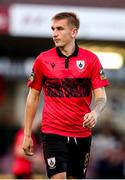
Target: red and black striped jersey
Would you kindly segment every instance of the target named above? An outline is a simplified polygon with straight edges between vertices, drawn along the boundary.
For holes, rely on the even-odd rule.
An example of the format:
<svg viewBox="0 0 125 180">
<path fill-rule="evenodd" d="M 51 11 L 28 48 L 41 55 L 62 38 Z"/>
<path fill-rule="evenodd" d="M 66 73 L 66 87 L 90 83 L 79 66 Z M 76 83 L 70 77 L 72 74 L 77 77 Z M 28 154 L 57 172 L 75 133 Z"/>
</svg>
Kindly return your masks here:
<svg viewBox="0 0 125 180">
<path fill-rule="evenodd" d="M 83 118 L 85 114 L 91 111 L 90 106 L 92 98 L 92 90 L 98 88 L 105 86 L 109 84 L 101 64 L 97 56 L 91 52 L 87 50 L 80 48 L 76 44 L 76 49 L 72 55 L 68 57 L 62 54 L 59 48 L 53 48 L 40 54 L 36 59 L 33 66 L 33 70 L 30 77 L 28 82 L 28 86 L 40 91 L 43 87 L 44 103 L 42 114 L 42 132 L 47 133 L 52 133 L 72 137 L 85 137 L 91 135 L 91 130 L 83 127 Z"/>
</svg>

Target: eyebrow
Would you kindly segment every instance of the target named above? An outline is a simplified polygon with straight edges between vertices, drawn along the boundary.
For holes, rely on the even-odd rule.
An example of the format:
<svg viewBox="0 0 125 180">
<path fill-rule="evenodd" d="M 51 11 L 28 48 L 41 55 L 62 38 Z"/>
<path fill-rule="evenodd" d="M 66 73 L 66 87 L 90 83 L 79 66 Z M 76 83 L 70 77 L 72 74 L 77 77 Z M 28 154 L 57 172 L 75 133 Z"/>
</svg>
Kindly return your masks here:
<svg viewBox="0 0 125 180">
<path fill-rule="evenodd" d="M 51 28 L 53 31 L 55 28 L 58 29 L 64 29 L 64 27 L 62 26 L 58 26 L 54 28 L 52 25 Z"/>
</svg>

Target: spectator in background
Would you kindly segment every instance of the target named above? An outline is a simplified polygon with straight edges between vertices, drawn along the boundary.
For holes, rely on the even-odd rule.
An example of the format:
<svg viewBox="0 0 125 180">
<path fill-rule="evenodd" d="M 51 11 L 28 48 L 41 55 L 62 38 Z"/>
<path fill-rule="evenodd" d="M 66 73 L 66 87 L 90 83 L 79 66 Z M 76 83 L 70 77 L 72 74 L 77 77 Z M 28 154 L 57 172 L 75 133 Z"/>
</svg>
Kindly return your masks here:
<svg viewBox="0 0 125 180">
<path fill-rule="evenodd" d="M 16 135 L 14 143 L 14 158 L 12 166 L 12 173 L 16 180 L 17 179 L 28 179 L 32 178 L 33 167 L 32 166 L 32 159 L 27 156 L 23 153 L 22 146 L 24 133 L 23 129 L 19 129 L 19 130 Z M 34 144 L 36 143 L 35 138 L 36 137 L 32 135 L 33 140 Z"/>
<path fill-rule="evenodd" d="M 120 151 L 118 150 L 113 150 L 109 152 L 105 152 L 106 154 L 104 158 L 100 159 L 97 165 L 97 178 L 110 179 L 124 179 L 125 175 L 124 177 L 124 160 L 121 158 L 124 158 L 120 155 L 122 155 Z"/>
<path fill-rule="evenodd" d="M 91 170 L 94 178 L 115 179 L 123 178 L 124 160 L 123 155 L 123 151 L 122 144 L 120 140 L 120 136 L 121 136 L 117 130 L 113 126 L 113 125 L 110 120 L 105 120 L 102 124 L 100 130 L 93 138 L 92 149 L 91 150 L 92 155 L 91 157 L 92 159 L 90 165 Z"/>
<path fill-rule="evenodd" d="M 120 140 L 119 143 L 119 147 L 118 145 L 115 149 L 109 150 L 111 151 L 106 152 L 106 154 L 105 158 L 104 158 L 99 161 L 98 168 L 98 176 L 99 178 L 104 177 L 102 178 L 118 179 L 124 179 L 125 177 L 125 139 L 124 134 L 121 134 Z"/>
<path fill-rule="evenodd" d="M 106 103 L 106 95 L 104 87 L 109 85 L 102 67 L 96 55 L 89 51 L 78 47 L 77 43 L 75 41 L 79 26 L 79 20 L 76 15 L 76 14 L 68 12 L 63 12 L 55 15 L 52 19 L 52 24 L 51 26 L 53 39 L 56 47 L 40 54 L 37 58 L 33 66 L 33 70 L 28 83 L 30 89 L 27 100 L 25 112 L 25 120 L 24 135 L 23 148 L 26 155 L 33 155 L 33 142 L 31 136 L 32 125 L 37 108 L 42 87 L 44 91 L 44 106 L 42 122 L 42 136 L 44 156 L 46 164 L 48 177 L 54 179 L 65 179 L 68 177 L 79 179 L 85 178 L 89 160 L 91 141 L 92 129 L 95 125 L 100 114 Z M 90 107 L 92 96 L 92 89 L 94 93 L 95 101 L 94 109 L 90 111 Z"/>
</svg>

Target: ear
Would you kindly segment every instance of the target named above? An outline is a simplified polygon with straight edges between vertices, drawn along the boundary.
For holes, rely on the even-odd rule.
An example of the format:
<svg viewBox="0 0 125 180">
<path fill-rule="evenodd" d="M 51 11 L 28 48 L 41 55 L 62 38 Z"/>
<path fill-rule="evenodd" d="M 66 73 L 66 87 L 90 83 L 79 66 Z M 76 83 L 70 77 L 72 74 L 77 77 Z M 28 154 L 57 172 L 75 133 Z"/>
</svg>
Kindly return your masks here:
<svg viewBox="0 0 125 180">
<path fill-rule="evenodd" d="M 72 37 L 75 38 L 78 32 L 78 29 L 77 28 L 73 28 L 72 31 Z"/>
</svg>

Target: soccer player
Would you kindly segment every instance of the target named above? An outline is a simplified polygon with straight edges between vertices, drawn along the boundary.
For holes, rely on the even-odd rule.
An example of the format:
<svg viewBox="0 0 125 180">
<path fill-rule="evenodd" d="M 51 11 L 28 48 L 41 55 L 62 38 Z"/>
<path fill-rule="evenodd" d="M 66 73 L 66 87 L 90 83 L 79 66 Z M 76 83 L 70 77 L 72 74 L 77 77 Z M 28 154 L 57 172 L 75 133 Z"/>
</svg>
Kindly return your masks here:
<svg viewBox="0 0 125 180">
<path fill-rule="evenodd" d="M 33 142 L 31 136 L 31 131 L 34 118 L 38 105 L 41 90 L 43 87 L 44 100 L 44 104 L 42 116 L 42 124 L 41 129 L 43 148 L 48 177 L 52 179 L 58 179 L 73 178 L 80 179 L 85 178 L 89 160 L 91 143 L 92 129 L 96 124 L 98 118 L 106 103 L 106 95 L 104 87 L 109 84 L 103 69 L 97 56 L 90 51 L 77 47 L 76 38 L 79 27 L 79 19 L 75 13 L 67 12 L 61 12 L 54 16 L 51 21 L 52 37 L 55 44 L 55 47 L 47 51 L 41 53 L 36 59 L 34 63 L 31 75 L 28 82 L 30 88 L 26 104 L 24 122 L 24 134 L 23 149 L 26 155 L 33 155 Z M 94 94 L 94 106 L 92 110 L 90 109 L 90 105 L 92 98 L 92 90 Z"/>
</svg>

